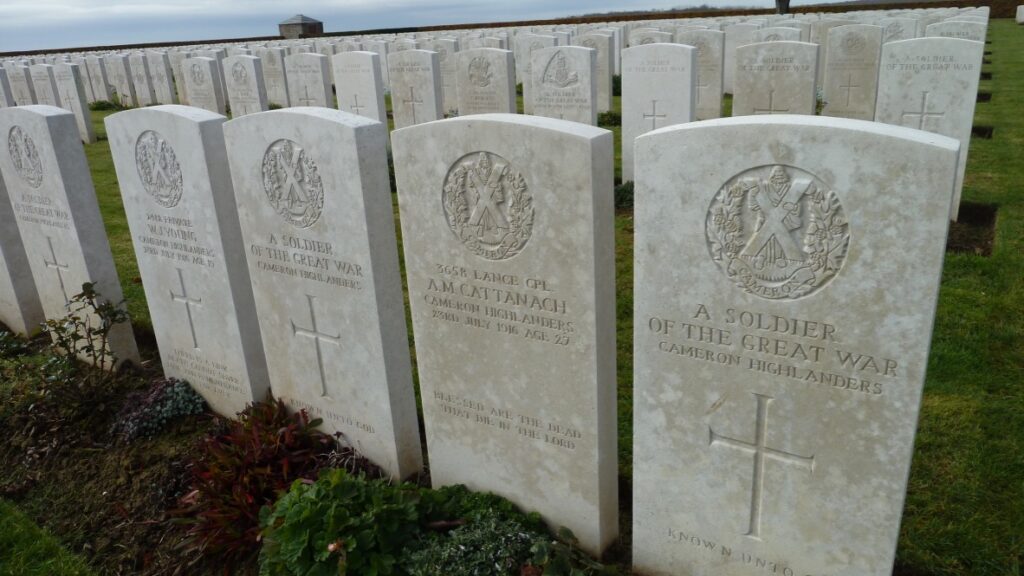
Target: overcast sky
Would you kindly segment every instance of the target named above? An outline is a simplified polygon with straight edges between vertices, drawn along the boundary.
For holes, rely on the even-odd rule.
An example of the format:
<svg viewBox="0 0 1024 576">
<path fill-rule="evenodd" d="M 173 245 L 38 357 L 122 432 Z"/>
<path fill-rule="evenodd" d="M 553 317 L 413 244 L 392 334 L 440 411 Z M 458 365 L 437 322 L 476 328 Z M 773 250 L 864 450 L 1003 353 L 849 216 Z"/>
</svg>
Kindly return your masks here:
<svg viewBox="0 0 1024 576">
<path fill-rule="evenodd" d="M 774 7 L 773 0 L 294 0 L 0 0 L 0 52 L 69 47 L 277 35 L 278 22 L 299 12 L 323 21 L 326 32 L 380 28 L 549 18 L 615 10 L 659 9 L 706 4 L 717 7 L 731 6 Z M 794 0 L 793 5 L 813 3 L 808 1 Z M 816 0 L 820 3 L 836 0 Z"/>
</svg>

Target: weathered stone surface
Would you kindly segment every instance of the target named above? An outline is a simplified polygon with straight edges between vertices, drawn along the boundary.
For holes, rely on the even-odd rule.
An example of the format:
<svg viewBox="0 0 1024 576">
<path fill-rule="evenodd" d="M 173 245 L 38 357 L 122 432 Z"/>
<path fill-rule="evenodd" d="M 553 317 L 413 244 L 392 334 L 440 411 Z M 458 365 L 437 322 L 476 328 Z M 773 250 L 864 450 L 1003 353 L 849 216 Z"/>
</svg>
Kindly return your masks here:
<svg viewBox="0 0 1024 576">
<path fill-rule="evenodd" d="M 270 47 L 256 51 L 261 60 L 265 86 L 267 93 L 268 104 L 275 104 L 281 107 L 290 107 L 290 102 L 284 61 L 286 49 L 278 47 Z"/>
<path fill-rule="evenodd" d="M 263 78 L 262 62 L 260 58 L 248 55 L 236 55 L 225 58 L 223 65 L 228 91 L 228 96 L 232 117 L 236 117 L 268 110 L 268 100 Z"/>
<path fill-rule="evenodd" d="M 0 175 L 0 322 L 9 329 L 24 336 L 35 334 L 45 319 L 26 254 L 2 175 Z"/>
<path fill-rule="evenodd" d="M 217 413 L 231 417 L 251 403 L 265 399 L 269 383 L 248 271 L 245 265 L 238 218 L 222 131 L 224 117 L 202 109 L 171 105 L 121 112 L 104 120 L 163 368 L 167 376 L 189 381 Z"/>
<path fill-rule="evenodd" d="M 732 116 L 770 114 L 816 114 L 816 87 L 815 82 L 818 52 L 818 46 L 809 43 L 780 41 L 754 44 L 739 47 L 736 51 L 736 75 Z"/>
<path fill-rule="evenodd" d="M 842 117 L 872 121 L 874 117 L 876 93 L 883 32 L 882 27 L 869 25 L 846 25 L 832 28 L 829 32 L 825 79 L 823 90 L 824 107 L 821 115 Z"/>
<path fill-rule="evenodd" d="M 459 112 L 457 104 L 457 82 L 456 78 L 457 60 L 457 54 L 460 48 L 458 40 L 451 38 L 441 38 L 425 42 L 425 49 L 436 52 L 438 56 L 438 63 L 441 80 L 442 111 L 447 114 Z"/>
<path fill-rule="evenodd" d="M 756 24 L 742 23 L 725 26 L 722 31 L 725 35 L 724 50 L 724 62 L 723 89 L 725 93 L 733 94 L 734 80 L 737 62 L 736 55 L 736 49 L 741 46 L 753 43 L 756 30 L 760 27 Z"/>
<path fill-rule="evenodd" d="M 330 72 L 329 68 L 330 64 L 328 57 L 313 53 L 299 53 L 285 57 L 285 68 L 289 97 L 292 106 L 308 107 L 313 106 L 334 108 L 334 101 L 331 89 Z"/>
<path fill-rule="evenodd" d="M 776 26 L 772 27 L 762 28 L 755 31 L 753 39 L 755 43 L 764 42 L 787 41 L 802 41 L 800 29 L 781 26 Z"/>
<path fill-rule="evenodd" d="M 678 43 L 689 45 L 697 48 L 697 83 L 695 92 L 696 102 L 696 119 L 701 120 L 717 118 L 722 116 L 723 94 L 723 71 L 725 35 L 722 31 L 694 29 L 677 32 L 676 39 Z"/>
<path fill-rule="evenodd" d="M 696 48 L 681 44 L 664 44 L 659 43 L 637 46 L 623 51 L 622 97 L 622 181 L 632 181 L 634 173 L 633 142 L 639 136 L 647 132 L 670 125 L 693 121 L 695 117 L 696 95 Z"/>
<path fill-rule="evenodd" d="M 132 78 L 128 56 L 123 54 L 112 54 L 104 57 L 104 64 L 108 74 L 108 78 L 114 93 L 112 97 L 119 104 L 126 107 L 137 107 L 138 103 Z"/>
<path fill-rule="evenodd" d="M 70 299 L 80 292 L 84 283 L 93 282 L 104 301 L 122 302 L 122 292 L 73 113 L 55 107 L 35 105 L 0 109 L 0 173 L 6 185 L 41 305 L 47 319 L 65 318 Z M 137 362 L 139 358 L 130 323 L 117 324 L 110 333 L 109 348 L 120 362 Z"/>
<path fill-rule="evenodd" d="M 186 89 L 190 106 L 202 108 L 222 115 L 226 114 L 226 102 L 221 80 L 221 67 L 216 59 L 205 57 L 193 57 L 182 60 L 182 65 Z"/>
<path fill-rule="evenodd" d="M 134 87 L 138 106 L 149 106 L 156 103 L 155 93 L 149 75 L 149 67 L 147 57 L 142 53 L 134 53 L 129 55 L 129 59 L 131 74 L 131 81 Z"/>
<path fill-rule="evenodd" d="M 640 137 L 637 144 L 634 358 L 633 564 L 639 573 L 655 575 L 890 574 L 893 566 L 942 269 L 950 194 L 955 180 L 958 143 L 952 139 L 897 127 L 839 118 L 778 116 L 733 118 L 671 127 Z"/>
<path fill-rule="evenodd" d="M 961 145 L 957 182 L 954 190 L 950 217 L 954 222 L 957 218 L 969 146 L 985 43 L 951 38 L 920 38 L 884 44 L 882 52 L 875 121 L 933 132 L 958 139 Z"/>
<path fill-rule="evenodd" d="M 425 50 L 409 49 L 390 54 L 388 62 L 391 91 L 391 102 L 395 129 L 443 118 L 440 68 L 437 53 Z"/>
<path fill-rule="evenodd" d="M 587 550 L 597 552 L 613 540 L 617 531 L 613 213 L 613 145 L 611 132 L 581 124 L 521 115 L 477 115 L 408 128 L 392 134 L 403 237 L 432 480 L 435 486 L 463 483 L 473 489 L 493 491 L 543 515 L 550 524 L 569 526 Z"/>
<path fill-rule="evenodd" d="M 986 42 L 987 26 L 982 23 L 966 21 L 946 21 L 929 25 L 926 29 L 925 36 L 930 37 L 954 38 L 982 42 Z"/>
<path fill-rule="evenodd" d="M 597 124 L 596 88 L 594 77 L 596 70 L 596 51 L 588 48 L 571 46 L 557 46 L 533 51 L 531 70 L 532 77 L 531 84 L 532 114 L 593 125 Z"/>
<path fill-rule="evenodd" d="M 492 48 L 477 48 L 462 51 L 457 54 L 456 76 L 457 96 L 457 108 L 461 116 L 490 113 L 517 113 L 517 105 L 513 52 Z"/>
<path fill-rule="evenodd" d="M 398 479 L 420 471 L 422 459 L 388 173 L 386 148 L 387 132 L 385 124 L 344 112 L 324 109 L 291 109 L 250 116 L 226 123 L 225 130 L 243 237 L 274 393 L 294 408 L 306 408 L 313 416 L 323 418 L 325 431 L 343 433 L 346 441 Z"/>
<path fill-rule="evenodd" d="M 110 89 L 110 83 L 108 78 L 104 59 L 97 56 L 88 56 L 85 60 L 90 73 L 89 74 L 93 95 L 96 101 L 111 101 L 112 97 Z"/>
<path fill-rule="evenodd" d="M 0 107 L 12 107 L 17 105 L 16 101 L 9 82 L 6 69 L 0 67 Z"/>
<path fill-rule="evenodd" d="M 387 118 L 383 84 L 380 66 L 380 55 L 366 51 L 343 51 L 332 57 L 332 68 L 337 84 L 337 101 L 340 110 L 386 123 Z"/>
<path fill-rule="evenodd" d="M 16 105 L 23 106 L 35 104 L 35 90 L 31 78 L 28 66 L 13 65 L 7 69 L 8 73 L 8 79 Z"/>
<path fill-rule="evenodd" d="M 146 52 L 146 59 L 149 67 L 150 77 L 153 86 L 155 102 L 162 104 L 178 104 L 178 99 L 174 84 L 174 77 L 169 56 L 166 52 L 152 51 Z"/>
<path fill-rule="evenodd" d="M 60 107 L 74 113 L 81 140 L 86 143 L 92 143 L 97 141 L 91 118 L 91 111 L 88 106 L 84 91 L 84 84 L 81 74 L 81 69 L 77 64 L 61 63 L 53 66 L 53 72 L 57 94 L 60 103 Z"/>
<path fill-rule="evenodd" d="M 29 67 L 30 76 L 34 89 L 36 104 L 61 107 L 53 71 L 53 66 L 49 64 L 36 64 Z"/>
<path fill-rule="evenodd" d="M 517 76 L 521 79 L 523 90 L 524 113 L 533 115 L 533 99 L 532 94 L 533 90 L 532 69 L 533 53 L 541 49 L 556 46 L 558 41 L 554 36 L 529 34 L 517 37 L 518 52 L 516 58 L 519 69 Z"/>
<path fill-rule="evenodd" d="M 918 27 L 919 23 L 917 19 L 902 17 L 891 17 L 881 19 L 876 23 L 884 29 L 883 38 L 883 43 L 902 40 L 918 38 Z"/>
</svg>

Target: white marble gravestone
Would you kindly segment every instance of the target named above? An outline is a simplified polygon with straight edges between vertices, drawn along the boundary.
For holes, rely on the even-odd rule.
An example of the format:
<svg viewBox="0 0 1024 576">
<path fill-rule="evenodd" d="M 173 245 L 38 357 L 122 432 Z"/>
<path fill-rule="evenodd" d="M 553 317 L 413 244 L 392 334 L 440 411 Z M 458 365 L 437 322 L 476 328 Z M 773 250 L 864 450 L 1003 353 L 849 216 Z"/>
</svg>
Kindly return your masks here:
<svg viewBox="0 0 1024 576">
<path fill-rule="evenodd" d="M 695 120 L 696 92 L 696 48 L 687 45 L 655 43 L 637 46 L 623 50 L 622 71 L 622 181 L 634 180 L 633 143 L 637 137 L 647 132 L 663 127 Z"/>
<path fill-rule="evenodd" d="M 732 116 L 771 114 L 815 114 L 817 101 L 815 81 L 818 55 L 818 46 L 811 43 L 780 41 L 752 44 L 737 48 L 733 108 Z"/>
<path fill-rule="evenodd" d="M 8 77 L 7 70 L 1 67 L 0 68 L 0 107 L 12 107 L 17 105 L 16 101 L 9 82 Z"/>
<path fill-rule="evenodd" d="M 597 123 L 596 89 L 594 78 L 596 71 L 596 51 L 588 48 L 571 46 L 557 46 L 533 51 L 531 69 L 532 78 L 531 85 L 532 114 L 594 125 Z"/>
<path fill-rule="evenodd" d="M 657 43 L 670 43 L 674 40 L 672 33 L 649 29 L 643 30 L 636 30 L 629 33 L 628 40 L 628 47 L 633 47 Z"/>
<path fill-rule="evenodd" d="M 248 55 L 236 55 L 225 58 L 223 62 L 223 70 L 226 80 L 228 100 L 232 118 L 268 110 L 268 101 L 267 94 L 263 79 L 262 63 L 260 58 Z"/>
<path fill-rule="evenodd" d="M 918 36 L 918 27 L 919 23 L 917 19 L 905 17 L 890 17 L 878 20 L 876 24 L 883 28 L 883 43 L 902 40 L 913 39 Z"/>
<path fill-rule="evenodd" d="M 53 72 L 57 93 L 61 108 L 70 111 L 74 114 L 81 139 L 84 143 L 92 143 L 97 141 L 91 118 L 91 111 L 87 103 L 84 90 L 84 81 L 81 75 L 81 67 L 75 64 L 60 63 L 53 66 Z"/>
<path fill-rule="evenodd" d="M 841 20 L 835 20 L 824 18 L 820 20 L 812 22 L 809 42 L 816 44 L 819 50 L 818 55 L 818 62 L 823 63 L 827 60 L 828 40 L 829 31 L 833 28 L 838 26 L 860 24 L 856 21 L 847 19 Z M 816 77 L 817 85 L 822 85 L 824 81 L 824 67 L 820 65 Z"/>
<path fill-rule="evenodd" d="M 149 106 L 157 103 L 153 86 L 150 78 L 148 61 L 144 53 L 132 53 L 129 57 L 130 68 L 132 76 L 131 80 L 134 87 L 137 100 L 139 106 Z"/>
<path fill-rule="evenodd" d="M 185 72 L 183 66 L 183 61 L 192 56 L 191 52 L 183 50 L 170 50 L 167 57 L 170 61 L 172 73 L 176 90 L 177 102 L 183 104 L 188 104 L 187 90 L 185 84 Z"/>
<path fill-rule="evenodd" d="M 53 66 L 49 64 L 34 64 L 29 67 L 30 76 L 34 89 L 36 104 L 61 107 L 56 84 L 53 72 Z"/>
<path fill-rule="evenodd" d="M 220 78 L 221 70 L 217 60 L 206 57 L 193 57 L 182 60 L 182 66 L 189 106 L 202 108 L 222 115 L 226 114 L 226 101 Z"/>
<path fill-rule="evenodd" d="M 253 402 L 266 399 L 269 381 L 250 282 L 244 259 L 239 223 L 222 131 L 223 116 L 198 108 L 170 105 L 117 113 L 104 120 L 164 372 L 167 376 L 188 381 L 220 415 L 231 417 Z"/>
<path fill-rule="evenodd" d="M 330 72 L 329 68 L 330 62 L 327 56 L 314 53 L 299 53 L 285 57 L 285 70 L 290 102 L 292 106 L 311 107 L 334 107 L 334 101 L 331 89 Z"/>
<path fill-rule="evenodd" d="M 582 124 L 522 115 L 477 115 L 412 127 L 392 133 L 404 248 L 432 480 L 435 486 L 459 484 L 504 495 L 526 510 L 538 510 L 551 525 L 570 527 L 587 551 L 598 553 L 617 535 L 614 258 L 613 249 L 613 141 L 611 132 Z"/>
<path fill-rule="evenodd" d="M 130 67 L 128 56 L 124 54 L 109 54 L 104 57 L 104 64 L 108 74 L 109 81 L 116 96 L 117 103 L 125 107 L 136 107 L 138 104 L 134 85 L 131 78 Z"/>
<path fill-rule="evenodd" d="M 711 119 L 721 117 L 723 104 L 723 85 L 724 51 L 725 34 L 719 30 L 691 29 L 676 32 L 676 42 L 696 47 L 697 51 L 696 60 L 697 60 L 696 87 L 695 93 L 696 119 L 700 120 Z"/>
<path fill-rule="evenodd" d="M 801 33 L 800 29 L 781 26 L 775 26 L 755 30 L 753 38 L 753 43 L 781 41 L 802 41 Z"/>
<path fill-rule="evenodd" d="M 345 440 L 397 479 L 419 472 L 422 459 L 387 163 L 387 125 L 338 110 L 303 108 L 269 112 L 227 122 L 225 132 L 244 242 L 274 394 L 293 408 L 306 408 L 312 416 L 323 418 L 325 432 L 342 432 Z"/>
<path fill-rule="evenodd" d="M 35 335 L 44 320 L 44 316 L 25 250 L 2 175 L 0 175 L 0 322 L 15 333 L 25 336 Z"/>
<path fill-rule="evenodd" d="M 882 51 L 875 121 L 905 126 L 957 138 L 961 145 L 959 167 L 950 215 L 952 221 L 957 219 L 972 128 L 980 73 L 985 44 L 977 41 L 933 37 L 893 42 L 884 45 Z"/>
<path fill-rule="evenodd" d="M 953 38 L 985 42 L 987 31 L 987 27 L 984 23 L 965 21 L 946 21 L 929 25 L 925 31 L 925 37 L 934 37 Z"/>
<path fill-rule="evenodd" d="M 460 116 L 490 113 L 517 113 L 517 107 L 514 62 L 512 51 L 490 48 L 475 48 L 461 51 L 452 59 L 456 61 L 457 108 Z"/>
<path fill-rule="evenodd" d="M 388 55 L 389 76 L 391 83 L 391 104 L 395 129 L 443 118 L 440 69 L 437 52 L 414 49 L 408 49 Z"/>
<path fill-rule="evenodd" d="M 115 303 L 122 302 L 122 293 L 74 115 L 70 112 L 55 107 L 36 105 L 0 109 L 0 173 L 6 185 L 41 305 L 47 319 L 65 318 L 70 300 L 81 291 L 84 283 L 92 282 L 103 299 Z M 119 362 L 138 362 L 139 357 L 130 322 L 115 325 L 110 334 L 109 348 Z"/>
<path fill-rule="evenodd" d="M 883 575 L 892 571 L 938 294 L 948 224 L 947 211 L 956 173 L 958 143 L 951 138 L 859 120 L 788 115 L 721 119 L 668 128 L 640 137 L 637 147 L 634 365 L 633 564 L 637 572 L 653 575 Z"/>
<path fill-rule="evenodd" d="M 150 77 L 153 87 L 155 102 L 162 104 L 178 104 L 177 94 L 174 85 L 174 77 L 169 56 L 166 52 L 148 51 L 146 54 L 146 59 L 149 67 Z"/>
<path fill-rule="evenodd" d="M 458 40 L 451 38 L 441 38 L 425 42 L 425 49 L 436 52 L 438 56 L 438 63 L 441 77 L 442 109 L 446 114 L 459 112 L 457 104 L 457 87 L 456 73 L 458 52 L 460 48 Z"/>
<path fill-rule="evenodd" d="M 596 66 L 594 79 L 597 93 L 597 113 L 611 111 L 613 102 L 613 64 L 614 38 L 610 33 L 592 33 L 580 35 L 574 39 L 574 44 L 580 46 L 596 50 Z"/>
<path fill-rule="evenodd" d="M 30 74 L 29 68 L 26 66 L 14 65 L 6 69 L 8 72 L 8 79 L 16 105 L 21 106 L 31 105 L 36 103 L 35 91 Z"/>
<path fill-rule="evenodd" d="M 59 62 L 56 64 L 69 63 L 78 66 L 79 75 L 81 76 L 83 94 L 87 105 L 92 102 L 97 101 L 92 90 L 92 82 L 90 76 L 91 73 L 84 57 L 77 56 L 71 58 L 64 62 Z"/>
<path fill-rule="evenodd" d="M 516 57 L 520 70 L 519 75 L 523 89 L 523 95 L 524 113 L 533 115 L 532 102 L 532 54 L 540 49 L 557 46 L 557 39 L 553 36 L 528 34 L 518 37 L 520 52 Z"/>
<path fill-rule="evenodd" d="M 268 104 L 275 104 L 281 107 L 290 107 L 290 101 L 284 63 L 286 49 L 278 47 L 269 47 L 257 52 L 262 64 L 264 81 L 267 94 Z"/>
<path fill-rule="evenodd" d="M 379 62 L 381 57 L 374 52 L 360 51 L 343 51 L 332 57 L 332 69 L 336 81 L 338 106 L 340 110 L 369 118 L 387 124 L 387 117 L 382 80 Z"/>
<path fill-rule="evenodd" d="M 96 101 L 105 101 L 109 102 L 112 98 L 109 79 L 107 74 L 105 62 L 103 58 L 96 56 L 87 56 L 85 60 L 89 71 L 89 77 L 91 84 L 93 96 Z"/>
<path fill-rule="evenodd" d="M 824 64 L 825 68 L 823 92 L 824 106 L 821 115 L 843 117 L 870 121 L 874 119 L 875 105 L 882 42 L 883 28 L 871 25 L 847 25 L 830 28 L 828 36 L 827 60 Z"/>
</svg>

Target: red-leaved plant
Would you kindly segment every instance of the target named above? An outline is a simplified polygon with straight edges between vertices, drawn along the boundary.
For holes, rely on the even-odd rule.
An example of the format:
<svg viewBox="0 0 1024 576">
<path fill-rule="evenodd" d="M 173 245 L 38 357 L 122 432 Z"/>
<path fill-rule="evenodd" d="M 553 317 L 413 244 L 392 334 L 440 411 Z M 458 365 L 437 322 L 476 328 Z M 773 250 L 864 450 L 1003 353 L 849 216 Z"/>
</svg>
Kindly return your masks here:
<svg viewBox="0 0 1024 576">
<path fill-rule="evenodd" d="M 271 400 L 254 404 L 239 414 L 238 419 L 226 422 L 221 432 L 201 439 L 197 457 L 191 464 L 191 491 L 181 498 L 179 508 L 171 513 L 188 528 L 185 548 L 199 557 L 208 554 L 216 554 L 224 560 L 245 560 L 258 552 L 260 531 L 259 514 L 261 506 L 270 505 L 297 479 L 315 480 L 319 469 L 318 461 L 335 446 L 332 438 L 314 429 L 320 422 L 319 418 L 311 421 L 305 411 L 289 414 L 281 400 Z"/>
</svg>

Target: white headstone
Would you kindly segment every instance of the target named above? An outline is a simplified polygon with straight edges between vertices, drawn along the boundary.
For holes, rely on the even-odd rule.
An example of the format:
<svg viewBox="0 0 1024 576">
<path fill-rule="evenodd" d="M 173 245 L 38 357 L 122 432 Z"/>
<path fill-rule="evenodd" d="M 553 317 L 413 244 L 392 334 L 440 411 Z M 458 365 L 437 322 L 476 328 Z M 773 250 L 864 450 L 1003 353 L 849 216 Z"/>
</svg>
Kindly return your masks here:
<svg viewBox="0 0 1024 576">
<path fill-rule="evenodd" d="M 422 459 L 387 164 L 387 125 L 334 109 L 277 110 L 232 121 L 224 127 L 232 175 L 238 190 L 237 205 L 273 390 L 293 408 L 306 408 L 312 416 L 323 418 L 325 432 L 342 432 L 345 440 L 397 479 L 420 471 Z"/>
<path fill-rule="evenodd" d="M 146 57 L 150 73 L 150 78 L 153 86 L 155 102 L 162 104 L 178 104 L 177 94 L 174 85 L 174 77 L 169 56 L 166 52 L 150 51 L 146 53 Z"/>
<path fill-rule="evenodd" d="M 333 108 L 334 104 L 331 88 L 329 64 L 329 57 L 313 53 L 299 53 L 285 57 L 285 68 L 288 85 L 289 98 L 292 106 L 311 107 L 329 107 Z"/>
<path fill-rule="evenodd" d="M 457 40 L 449 38 L 442 38 L 426 42 L 425 49 L 438 53 L 438 64 L 440 68 L 442 91 L 442 110 L 446 113 L 458 112 L 457 99 L 456 76 L 457 56 L 460 48 Z"/>
<path fill-rule="evenodd" d="M 263 75 L 261 59 L 250 55 L 236 55 L 225 58 L 223 71 L 225 75 L 228 92 L 228 100 L 232 117 L 236 117 L 268 110 L 268 100 Z"/>
<path fill-rule="evenodd" d="M 9 82 L 6 69 L 0 67 L 0 107 L 12 107 L 17 105 L 16 101 Z"/>
<path fill-rule="evenodd" d="M 54 66 L 53 71 L 60 107 L 74 113 L 81 140 L 86 143 L 92 143 L 98 141 L 92 124 L 91 111 L 87 103 L 84 91 L 84 84 L 81 74 L 81 69 L 77 64 L 62 63 Z"/>
<path fill-rule="evenodd" d="M 737 64 L 736 55 L 736 49 L 741 46 L 750 44 L 754 42 L 754 35 L 759 26 L 755 24 L 741 23 L 739 24 L 732 24 L 722 28 L 725 34 L 724 51 L 724 59 L 725 65 L 723 79 L 723 89 L 725 93 L 733 94 L 734 78 Z"/>
<path fill-rule="evenodd" d="M 104 57 L 104 63 L 108 76 L 111 85 L 115 94 L 112 98 L 120 105 L 126 107 L 133 107 L 138 106 L 135 90 L 130 71 L 130 66 L 127 55 L 121 54 L 111 54 Z"/>
<path fill-rule="evenodd" d="M 973 123 L 979 79 L 985 45 L 981 42 L 948 38 L 920 38 L 888 43 L 883 46 L 875 117 L 876 121 L 924 130 L 959 139 L 961 146 L 959 167 L 950 216 L 954 222 L 957 218 Z"/>
<path fill-rule="evenodd" d="M 668 44 L 657 43 L 637 46 L 623 51 L 622 98 L 622 181 L 634 180 L 633 143 L 637 137 L 647 132 L 663 127 L 695 120 L 696 92 L 696 48 L 681 44 Z"/>
<path fill-rule="evenodd" d="M 134 53 L 129 56 L 129 60 L 132 77 L 131 79 L 139 106 L 150 106 L 157 102 L 153 86 L 149 76 L 149 66 L 148 61 L 144 53 Z"/>
<path fill-rule="evenodd" d="M 876 23 L 883 28 L 883 43 L 916 38 L 918 35 L 917 31 L 918 22 L 915 18 L 895 17 L 881 19 Z"/>
<path fill-rule="evenodd" d="M 570 527 L 586 550 L 599 553 L 617 534 L 614 261 L 613 201 L 613 141 L 611 132 L 582 124 L 520 115 L 477 115 L 398 130 L 392 136 L 405 255 L 432 481 L 435 486 L 459 484 L 504 495 L 525 509 L 539 511 L 550 524 Z"/>
<path fill-rule="evenodd" d="M 290 101 L 285 71 L 285 49 L 278 47 L 269 47 L 257 53 L 261 58 L 264 80 L 267 93 L 268 104 L 275 104 L 281 107 L 290 107 Z"/>
<path fill-rule="evenodd" d="M 818 53 L 818 46 L 810 43 L 781 41 L 752 44 L 736 48 L 736 73 L 732 116 L 768 114 L 815 114 L 817 101 L 815 83 Z"/>
<path fill-rule="evenodd" d="M 387 124 L 387 118 L 383 87 L 379 62 L 381 57 L 374 52 L 358 51 L 343 51 L 332 57 L 332 70 L 337 83 L 337 101 L 340 110 L 369 118 Z"/>
<path fill-rule="evenodd" d="M 829 30 L 825 79 L 823 90 L 824 107 L 821 115 L 842 117 L 872 121 L 874 116 L 883 28 L 871 25 L 847 25 L 833 28 Z"/>
<path fill-rule="evenodd" d="M 167 376 L 188 381 L 218 413 L 231 418 L 252 402 L 265 400 L 269 384 L 248 272 L 245 265 L 239 225 L 222 132 L 223 116 L 201 109 L 171 105 L 121 112 L 104 120 L 164 372 Z"/>
<path fill-rule="evenodd" d="M 596 70 L 596 51 L 588 48 L 571 46 L 559 46 L 532 51 L 531 79 L 532 114 L 593 125 L 597 124 L 596 88 L 594 77 Z"/>
<path fill-rule="evenodd" d="M 47 319 L 64 319 L 71 298 L 82 291 L 83 284 L 91 282 L 104 300 L 115 303 L 122 302 L 122 292 L 74 116 L 71 112 L 48 106 L 25 106 L 0 109 L 0 130 L 5 146 L 0 152 L 0 172 L 7 188 L 43 311 Z M 110 334 L 109 347 L 119 362 L 138 362 L 139 358 L 130 323 L 114 325 Z"/>
<path fill-rule="evenodd" d="M 925 36 L 930 37 L 956 38 L 981 42 L 986 42 L 987 26 L 983 23 L 964 21 L 947 21 L 929 25 L 926 29 Z"/>
<path fill-rule="evenodd" d="M 60 107 L 61 105 L 53 72 L 53 66 L 49 64 L 35 64 L 29 67 L 30 74 L 34 90 L 36 101 L 39 105 L 44 105 Z"/>
<path fill-rule="evenodd" d="M 193 57 L 182 60 L 182 66 L 186 89 L 190 106 L 202 108 L 222 115 L 226 114 L 226 102 L 220 78 L 221 74 L 221 69 L 216 59 L 205 57 Z"/>
<path fill-rule="evenodd" d="M 611 111 L 613 102 L 613 65 L 614 37 L 608 33 L 591 33 L 579 36 L 574 41 L 576 45 L 596 50 L 596 68 L 594 77 L 597 93 L 597 113 Z"/>
<path fill-rule="evenodd" d="M 185 79 L 185 71 L 183 65 L 184 60 L 192 56 L 190 52 L 178 50 L 169 52 L 168 57 L 170 61 L 175 85 L 177 93 L 178 102 L 182 104 L 189 104 Z"/>
<path fill-rule="evenodd" d="M 528 34 L 518 37 L 521 55 L 517 55 L 517 62 L 520 62 L 520 76 L 523 88 L 524 113 L 533 115 L 532 92 L 532 54 L 540 49 L 557 46 L 557 39 L 553 36 Z"/>
<path fill-rule="evenodd" d="M 391 104 L 395 129 L 444 118 L 441 99 L 441 79 L 437 52 L 414 49 L 408 49 L 400 52 L 390 54 L 388 59 L 389 75 L 391 82 Z"/>
<path fill-rule="evenodd" d="M 724 50 L 725 34 L 717 30 L 708 30 L 697 29 L 680 31 L 675 34 L 677 42 L 695 47 L 697 51 L 696 112 L 696 119 L 701 120 L 717 118 L 721 117 L 723 104 L 723 82 Z"/>
<path fill-rule="evenodd" d="M 23 106 L 35 104 L 36 98 L 34 88 L 28 66 L 14 65 L 7 69 L 8 73 L 8 79 L 16 105 Z"/>
<path fill-rule="evenodd" d="M 477 48 L 460 51 L 457 55 L 456 75 L 457 91 L 457 107 L 460 116 L 490 113 L 517 113 L 517 105 L 513 52 L 492 48 Z"/>
<path fill-rule="evenodd" d="M 800 29 L 777 26 L 773 27 L 762 28 L 755 31 L 753 39 L 755 43 L 763 42 L 786 41 L 802 41 Z"/>
<path fill-rule="evenodd" d="M 639 138 L 637 149 L 634 364 L 633 564 L 638 573 L 664 575 L 884 575 L 892 571 L 936 306 L 948 225 L 946 214 L 955 177 L 958 145 L 954 139 L 848 118 L 789 116 L 722 119 L 668 128 Z"/>
<path fill-rule="evenodd" d="M 0 321 L 13 332 L 23 335 L 31 335 L 36 333 L 44 319 L 43 313 L 24 246 L 21 239 L 11 202 L 4 184 L 4 178 L 0 175 Z"/>
</svg>

